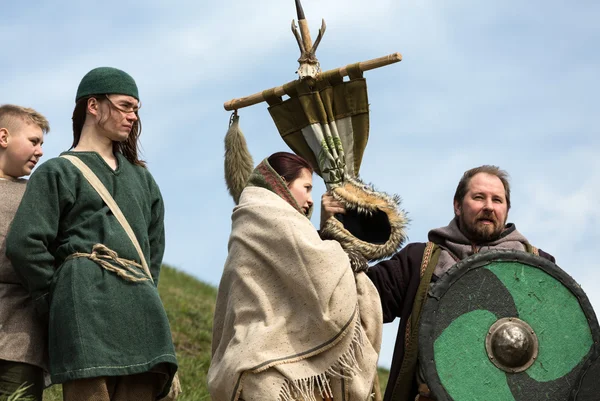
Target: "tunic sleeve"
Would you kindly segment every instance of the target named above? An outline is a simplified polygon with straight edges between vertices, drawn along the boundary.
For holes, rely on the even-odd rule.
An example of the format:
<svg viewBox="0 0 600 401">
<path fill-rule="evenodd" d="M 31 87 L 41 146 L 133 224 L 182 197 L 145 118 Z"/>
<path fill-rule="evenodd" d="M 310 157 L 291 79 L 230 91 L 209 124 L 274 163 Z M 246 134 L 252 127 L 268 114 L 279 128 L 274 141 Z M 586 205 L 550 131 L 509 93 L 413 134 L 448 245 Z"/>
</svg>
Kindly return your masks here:
<svg viewBox="0 0 600 401">
<path fill-rule="evenodd" d="M 164 210 L 164 202 L 157 184 L 153 180 L 153 192 L 155 195 L 153 198 L 151 220 L 148 231 L 148 235 L 150 247 L 150 255 L 149 266 L 155 285 L 158 286 L 159 275 L 165 249 Z"/>
<path fill-rule="evenodd" d="M 16 214 L 7 238 L 7 255 L 10 260 L 17 275 L 34 300 L 34 306 L 42 318 L 47 319 L 49 309 L 48 296 L 50 286 L 55 269 L 55 258 L 53 252 L 56 247 L 56 240 L 59 229 L 60 217 L 66 209 L 73 204 L 74 197 L 71 191 L 63 182 L 56 171 L 35 171 L 28 183 L 27 188 Z"/>
<path fill-rule="evenodd" d="M 383 311 L 383 319 L 385 324 L 391 322 L 397 317 L 401 317 L 406 303 L 408 302 L 412 303 L 412 299 L 408 299 L 413 292 L 415 285 L 418 287 L 420 266 L 423 254 L 425 244 L 419 243 L 414 243 L 408 245 L 388 260 L 380 262 L 368 269 L 367 274 L 379 292 Z"/>
</svg>

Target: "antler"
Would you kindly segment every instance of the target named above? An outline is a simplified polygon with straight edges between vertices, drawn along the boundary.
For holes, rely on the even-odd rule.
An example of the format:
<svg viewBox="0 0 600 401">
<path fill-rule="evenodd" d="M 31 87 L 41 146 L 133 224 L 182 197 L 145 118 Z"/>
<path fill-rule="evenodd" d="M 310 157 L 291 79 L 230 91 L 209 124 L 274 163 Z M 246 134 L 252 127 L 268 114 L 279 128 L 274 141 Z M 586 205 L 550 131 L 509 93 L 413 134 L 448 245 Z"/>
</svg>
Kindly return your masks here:
<svg viewBox="0 0 600 401">
<path fill-rule="evenodd" d="M 308 26 L 300 0 L 295 0 L 298 19 L 298 27 L 296 27 L 294 19 L 292 22 L 292 31 L 298 43 L 301 53 L 300 57 L 297 62 L 301 63 L 297 72 L 301 78 L 310 77 L 315 78 L 320 71 L 319 63 L 315 53 L 318 46 L 325 32 L 326 27 L 324 19 L 320 27 L 317 39 L 313 45 Z"/>
<path fill-rule="evenodd" d="M 317 38 L 310 52 L 314 57 L 319 44 L 324 34 L 326 29 L 326 25 L 324 19 L 322 19 L 322 21 L 321 28 L 319 29 Z"/>
<path fill-rule="evenodd" d="M 319 63 L 315 55 L 317 48 L 322 40 L 326 30 L 326 25 L 323 19 L 316 40 L 313 45 L 303 9 L 300 0 L 295 0 L 298 19 L 298 26 L 296 26 L 296 21 L 292 19 L 291 28 L 299 47 L 301 54 L 298 60 L 300 65 L 297 71 L 298 76 L 302 79 L 310 77 L 318 80 L 321 73 Z M 243 98 L 230 100 L 224 104 L 225 110 L 235 110 L 265 101 L 264 91 L 262 91 Z M 370 60 L 364 61 L 358 64 L 361 71 L 366 71 L 401 61 L 402 57 L 400 53 L 395 53 L 390 55 Z M 322 74 L 326 76 L 335 73 L 341 76 L 347 76 L 354 64 L 326 71 Z M 286 92 L 285 85 L 269 89 L 277 96 L 283 96 Z M 294 80 L 285 84 L 292 85 L 298 81 Z"/>
<path fill-rule="evenodd" d="M 301 35 L 295 23 L 295 20 L 292 20 L 291 27 L 291 29 L 296 39 L 300 49 L 301 54 L 301 58 L 306 52 L 306 49 L 305 49 Z"/>
</svg>

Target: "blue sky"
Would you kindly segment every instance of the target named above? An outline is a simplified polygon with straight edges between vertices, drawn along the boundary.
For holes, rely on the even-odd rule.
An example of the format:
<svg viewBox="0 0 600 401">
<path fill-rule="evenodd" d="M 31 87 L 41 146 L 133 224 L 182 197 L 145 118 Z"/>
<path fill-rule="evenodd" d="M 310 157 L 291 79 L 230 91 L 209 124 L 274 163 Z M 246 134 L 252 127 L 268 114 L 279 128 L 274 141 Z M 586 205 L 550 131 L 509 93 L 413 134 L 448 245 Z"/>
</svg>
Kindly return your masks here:
<svg viewBox="0 0 600 401">
<path fill-rule="evenodd" d="M 533 244 L 555 255 L 558 263 L 582 285 L 596 309 L 600 310 L 600 276 L 595 249 L 600 240 L 600 158 L 600 144 L 598 123 L 600 3 L 593 1 L 501 1 L 303 0 L 313 39 L 323 17 L 329 26 L 317 54 L 324 70 L 397 52 L 404 56 L 400 63 L 366 73 L 371 111 L 370 139 L 360 176 L 383 191 L 400 194 L 412 220 L 409 230 L 410 241 L 425 241 L 428 230 L 448 224 L 452 216 L 452 196 L 462 172 L 480 164 L 497 164 L 512 176 L 512 205 L 509 217 Z M 223 181 L 223 140 L 230 114 L 221 107 L 229 99 L 249 95 L 294 79 L 299 51 L 289 28 L 295 13 L 293 0 L 229 1 L 225 3 L 177 0 L 113 1 L 90 3 L 65 1 L 5 2 L 0 29 L 0 103 L 14 103 L 36 108 L 48 117 L 53 128 L 45 143 L 45 160 L 68 148 L 72 140 L 70 121 L 77 85 L 85 73 L 95 67 L 108 65 L 127 70 L 137 81 L 142 101 L 143 153 L 166 201 L 167 248 L 165 262 L 217 285 L 226 256 L 232 203 Z M 265 103 L 240 110 L 241 124 L 255 162 L 286 148 L 268 114 Z M 386 325 L 380 364 L 389 366 L 397 326 Z M 314 197 L 318 199 L 325 188 L 317 178 Z M 318 210 L 312 221 L 318 225 Z"/>
</svg>

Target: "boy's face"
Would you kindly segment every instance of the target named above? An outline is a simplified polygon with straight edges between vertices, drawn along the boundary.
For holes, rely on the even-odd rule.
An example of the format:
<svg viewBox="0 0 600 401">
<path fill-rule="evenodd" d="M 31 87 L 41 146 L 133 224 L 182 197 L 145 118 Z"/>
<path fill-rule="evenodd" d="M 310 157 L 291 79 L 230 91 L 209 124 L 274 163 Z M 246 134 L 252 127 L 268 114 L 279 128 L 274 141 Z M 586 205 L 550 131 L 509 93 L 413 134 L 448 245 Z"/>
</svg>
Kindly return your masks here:
<svg viewBox="0 0 600 401">
<path fill-rule="evenodd" d="M 9 177 L 16 178 L 29 175 L 42 156 L 43 132 L 39 126 L 21 121 L 12 128 L 10 130 L 6 128 L 0 128 L 0 139 L 1 159 L 0 172 Z"/>
</svg>

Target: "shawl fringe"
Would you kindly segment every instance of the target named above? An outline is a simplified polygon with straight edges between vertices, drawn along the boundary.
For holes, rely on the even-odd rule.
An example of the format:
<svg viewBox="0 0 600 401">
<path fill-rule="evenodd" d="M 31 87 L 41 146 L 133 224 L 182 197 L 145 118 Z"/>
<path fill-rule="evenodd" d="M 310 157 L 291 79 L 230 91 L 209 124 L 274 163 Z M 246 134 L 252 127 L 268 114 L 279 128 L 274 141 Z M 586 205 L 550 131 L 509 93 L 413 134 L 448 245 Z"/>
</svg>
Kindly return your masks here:
<svg viewBox="0 0 600 401">
<path fill-rule="evenodd" d="M 333 392 L 330 382 L 331 379 L 345 380 L 350 380 L 361 371 L 357 358 L 357 354 L 362 354 L 365 343 L 365 333 L 363 328 L 360 323 L 360 317 L 357 311 L 352 340 L 349 347 L 339 358 L 336 362 L 323 373 L 306 378 L 302 378 L 291 381 L 286 379 L 279 395 L 276 401 L 320 401 L 315 396 L 316 390 L 320 394 L 322 398 L 333 398 Z"/>
</svg>

